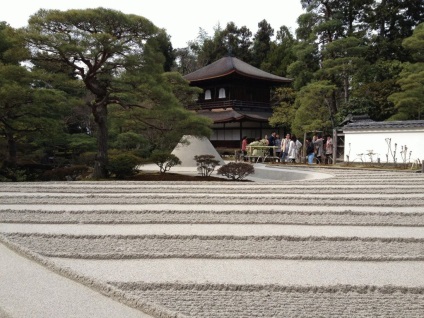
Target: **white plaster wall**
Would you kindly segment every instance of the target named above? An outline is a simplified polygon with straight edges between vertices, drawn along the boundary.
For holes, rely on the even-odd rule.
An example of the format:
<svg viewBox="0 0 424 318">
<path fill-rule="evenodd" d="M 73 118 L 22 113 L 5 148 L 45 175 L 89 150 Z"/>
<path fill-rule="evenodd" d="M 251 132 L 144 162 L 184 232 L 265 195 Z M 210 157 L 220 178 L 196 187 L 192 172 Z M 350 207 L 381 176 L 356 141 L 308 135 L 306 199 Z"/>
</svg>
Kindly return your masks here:
<svg viewBox="0 0 424 318">
<path fill-rule="evenodd" d="M 388 143 L 386 142 L 386 138 L 391 138 L 391 145 L 392 151 L 394 151 L 395 143 L 397 144 L 396 157 L 397 163 L 403 163 L 403 159 L 401 155 L 401 147 L 407 147 L 407 162 L 409 162 L 409 152 L 412 151 L 410 159 L 410 163 L 418 159 L 420 160 L 424 160 L 424 129 L 419 130 L 387 131 L 345 131 L 345 149 L 344 162 L 348 161 L 347 157 L 349 154 L 349 162 L 361 162 L 361 157 L 364 162 L 369 162 L 371 161 L 370 157 L 366 155 L 370 149 L 371 150 L 378 155 L 373 155 L 373 161 L 376 162 L 378 157 L 383 164 L 387 162 L 386 154 L 389 155 L 388 160 L 393 164 L 393 157 L 388 151 Z"/>
</svg>

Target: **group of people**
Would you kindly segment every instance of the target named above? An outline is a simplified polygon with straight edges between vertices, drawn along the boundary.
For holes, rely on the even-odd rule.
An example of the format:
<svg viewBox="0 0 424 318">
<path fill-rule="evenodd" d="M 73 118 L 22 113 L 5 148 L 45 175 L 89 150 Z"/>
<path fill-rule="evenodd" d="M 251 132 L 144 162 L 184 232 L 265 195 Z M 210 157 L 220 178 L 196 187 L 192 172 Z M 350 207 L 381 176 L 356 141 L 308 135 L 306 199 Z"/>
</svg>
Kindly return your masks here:
<svg viewBox="0 0 424 318">
<path fill-rule="evenodd" d="M 264 149 L 259 147 L 255 148 L 254 146 L 275 146 L 275 156 L 278 158 L 279 162 L 285 163 L 287 162 L 291 163 L 300 162 L 300 158 L 302 143 L 298 140 L 296 136 L 289 133 L 287 133 L 284 139 L 280 139 L 280 136 L 275 132 L 273 132 L 268 138 L 267 134 L 264 138 L 256 138 L 254 142 L 248 143 L 247 135 L 242 138 L 242 146 L 241 148 L 243 156 L 247 156 L 247 150 L 248 146 L 253 146 L 251 156 L 264 156 L 268 154 L 264 152 L 269 152 L 269 157 L 274 157 L 274 148 Z M 333 147 L 333 142 L 331 137 L 329 134 L 326 140 L 320 135 L 314 135 L 311 139 L 311 137 L 306 138 L 306 156 L 308 164 L 330 163 L 332 161 Z"/>
<path fill-rule="evenodd" d="M 332 138 L 329 134 L 325 139 L 320 135 L 315 135 L 312 137 L 306 137 L 306 157 L 309 164 L 317 163 L 318 164 L 325 163 L 323 164 L 328 164 L 332 162 L 333 152 L 333 147 L 334 147 Z"/>
<path fill-rule="evenodd" d="M 276 149 L 277 156 L 280 158 L 280 162 L 284 163 L 285 162 L 295 163 L 300 161 L 300 152 L 302 147 L 302 143 L 298 140 L 296 136 L 289 133 L 287 133 L 284 139 L 283 139 L 277 144 L 275 145 L 279 148 Z"/>
</svg>

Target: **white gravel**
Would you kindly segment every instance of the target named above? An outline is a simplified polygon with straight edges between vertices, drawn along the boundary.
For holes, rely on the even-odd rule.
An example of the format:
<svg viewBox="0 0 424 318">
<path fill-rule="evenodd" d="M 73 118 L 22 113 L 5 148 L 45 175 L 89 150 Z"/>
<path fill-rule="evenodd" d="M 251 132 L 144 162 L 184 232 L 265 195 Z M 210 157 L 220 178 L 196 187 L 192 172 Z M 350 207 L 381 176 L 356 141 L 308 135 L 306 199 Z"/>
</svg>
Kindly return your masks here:
<svg viewBox="0 0 424 318">
<path fill-rule="evenodd" d="M 315 167 L 296 172 L 291 167 L 266 169 L 256 176 L 273 176 L 273 180 L 256 179 L 255 183 L 133 182 L 64 182 L 0 184 L 0 241 L 28 258 L 22 257 L 0 243 L 0 315 L 18 317 L 146 317 L 141 311 L 128 308 L 125 304 L 162 318 L 191 317 L 204 318 L 273 317 L 359 317 L 421 317 L 424 310 L 424 179 L 422 174 L 403 172 L 328 170 Z M 293 180 L 301 174 L 308 177 L 307 181 Z"/>
<path fill-rule="evenodd" d="M 124 305 L 81 284 L 57 274 L 46 268 L 21 256 L 0 244 L 0 308 L 12 318 L 32 318 L 63 317 L 94 318 L 115 317 L 142 318 L 153 317 L 137 310 Z"/>
<path fill-rule="evenodd" d="M 313 286 L 323 286 L 339 284 L 354 285 L 373 285 L 378 286 L 391 285 L 415 287 L 424 287 L 424 262 L 409 261 L 405 262 L 362 262 L 358 261 L 348 262 L 340 261 L 276 260 L 230 260 L 208 259 L 180 259 L 112 260 L 101 261 L 93 260 L 70 259 L 54 258 L 54 262 L 60 266 L 69 267 L 85 275 L 107 281 L 120 281 L 129 282 L 140 281 L 152 283 L 178 282 L 182 283 L 241 284 L 271 284 Z"/>
<path fill-rule="evenodd" d="M 423 206 L 387 206 L 380 208 L 373 206 L 345 206 L 341 205 L 337 206 L 329 206 L 313 204 L 308 208 L 304 205 L 288 204 L 273 205 L 255 204 L 232 204 L 228 205 L 222 204 L 196 204 L 196 205 L 180 203 L 178 204 L 165 204 L 161 203 L 153 204 L 129 204 L 125 203 L 119 204 L 80 204 L 76 202 L 70 204 L 66 204 L 62 201 L 61 205 L 29 204 L 22 204 L 18 202 L 15 204 L 0 204 L 0 211 L 10 210 L 33 211 L 65 211 L 69 212 L 76 211 L 86 212 L 95 211 L 193 211 L 215 211 L 219 212 L 230 211 L 278 211 L 282 212 L 286 211 L 290 212 L 297 211 L 316 211 L 320 212 L 343 211 L 378 212 L 388 213 L 392 212 L 411 213 L 424 212 Z"/>
<path fill-rule="evenodd" d="M 182 234 L 187 236 L 194 235 L 212 236 L 216 235 L 239 236 L 298 236 L 303 237 L 314 236 L 337 237 L 375 237 L 388 238 L 392 237 L 405 238 L 424 238 L 424 227 L 406 227 L 360 226 L 312 226 L 290 225 L 256 224 L 257 225 L 243 224 L 135 224 L 118 225 L 120 224 L 106 225 L 82 224 L 28 224 L 0 223 L 0 233 L 32 233 L 86 235 L 177 235 Z"/>
</svg>

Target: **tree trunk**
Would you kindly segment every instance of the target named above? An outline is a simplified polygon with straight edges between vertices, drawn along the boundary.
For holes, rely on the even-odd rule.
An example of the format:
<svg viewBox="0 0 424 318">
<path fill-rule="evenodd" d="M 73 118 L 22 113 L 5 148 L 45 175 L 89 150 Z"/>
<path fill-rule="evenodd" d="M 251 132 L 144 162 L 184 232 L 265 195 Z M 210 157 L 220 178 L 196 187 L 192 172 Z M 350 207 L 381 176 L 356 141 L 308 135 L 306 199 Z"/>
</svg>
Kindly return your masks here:
<svg viewBox="0 0 424 318">
<path fill-rule="evenodd" d="M 94 116 L 95 123 L 97 124 L 98 131 L 97 144 L 98 148 L 95 160 L 93 178 L 99 179 L 100 178 L 106 178 L 108 175 L 107 167 L 108 159 L 108 136 L 107 117 L 108 113 L 106 104 L 98 103 L 92 106 L 92 112 Z"/>
<path fill-rule="evenodd" d="M 9 132 L 5 135 L 7 135 L 8 152 L 8 156 L 7 160 L 9 165 L 16 166 L 17 162 L 17 150 L 16 141 L 13 135 L 13 133 Z"/>
</svg>

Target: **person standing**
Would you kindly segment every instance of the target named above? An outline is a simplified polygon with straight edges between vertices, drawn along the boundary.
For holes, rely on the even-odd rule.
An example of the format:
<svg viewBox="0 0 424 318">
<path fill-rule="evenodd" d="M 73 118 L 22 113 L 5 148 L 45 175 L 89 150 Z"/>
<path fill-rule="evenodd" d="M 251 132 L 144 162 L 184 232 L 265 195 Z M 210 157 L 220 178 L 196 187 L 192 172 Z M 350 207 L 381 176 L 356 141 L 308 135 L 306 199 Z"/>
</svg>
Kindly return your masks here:
<svg viewBox="0 0 424 318">
<path fill-rule="evenodd" d="M 325 148 L 325 163 L 328 164 L 331 162 L 332 162 L 333 150 L 333 141 L 331 136 L 329 134 L 327 137 Z"/>
<path fill-rule="evenodd" d="M 314 157 L 315 155 L 314 149 L 314 145 L 311 137 L 307 137 L 306 140 L 306 155 L 308 164 L 313 164 Z"/>
<path fill-rule="evenodd" d="M 279 134 L 276 134 L 275 140 L 276 152 L 276 157 L 277 157 L 279 161 L 281 157 L 281 144 L 282 142 L 280 138 Z"/>
<path fill-rule="evenodd" d="M 322 161 L 323 150 L 324 146 L 324 142 L 321 134 L 317 136 L 314 136 L 314 140 L 313 142 L 315 149 L 316 160 L 317 164 L 320 164 Z"/>
<path fill-rule="evenodd" d="M 271 147 L 275 146 L 275 142 L 276 132 L 272 132 L 272 133 L 268 139 L 268 146 L 273 146 Z M 269 156 L 273 157 L 274 155 L 274 150 L 275 149 L 271 148 L 269 150 Z"/>
<path fill-rule="evenodd" d="M 244 136 L 242 140 L 241 150 L 242 154 L 243 161 L 244 160 L 246 160 L 247 152 L 247 144 L 248 146 L 247 136 Z"/>
<path fill-rule="evenodd" d="M 287 159 L 288 155 L 289 145 L 291 138 L 291 137 L 290 133 L 287 133 L 285 138 L 282 140 L 281 153 L 281 162 L 283 162 L 284 163 Z"/>
<path fill-rule="evenodd" d="M 295 146 L 296 137 L 293 135 L 290 140 L 288 146 L 288 150 L 287 154 L 288 162 L 293 163 L 295 162 L 296 154 L 296 144 Z"/>
<path fill-rule="evenodd" d="M 297 158 L 298 158 L 299 151 L 302 145 L 303 144 L 299 141 L 298 141 L 296 136 L 294 135 L 291 136 L 291 140 L 289 143 L 288 156 L 289 162 L 294 163 L 295 163 Z"/>
</svg>

